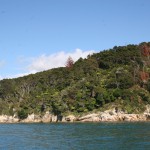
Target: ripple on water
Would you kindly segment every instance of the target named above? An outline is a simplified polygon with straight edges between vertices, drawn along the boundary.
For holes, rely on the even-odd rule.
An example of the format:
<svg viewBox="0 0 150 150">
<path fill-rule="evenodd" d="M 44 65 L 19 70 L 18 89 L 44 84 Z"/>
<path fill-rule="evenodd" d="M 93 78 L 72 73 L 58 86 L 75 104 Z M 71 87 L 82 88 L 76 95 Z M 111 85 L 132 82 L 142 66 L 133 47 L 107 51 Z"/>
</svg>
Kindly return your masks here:
<svg viewBox="0 0 150 150">
<path fill-rule="evenodd" d="M 144 150 L 150 148 L 150 122 L 141 122 L 137 123 L 61 123 L 41 124 L 43 123 L 35 124 L 0 124 L 0 149 L 21 149 L 19 150 L 28 149 L 44 149 L 76 150 L 83 149 L 88 150 L 111 149 L 118 150 L 122 149 L 126 150 L 130 149 L 135 150 L 139 149 Z"/>
</svg>

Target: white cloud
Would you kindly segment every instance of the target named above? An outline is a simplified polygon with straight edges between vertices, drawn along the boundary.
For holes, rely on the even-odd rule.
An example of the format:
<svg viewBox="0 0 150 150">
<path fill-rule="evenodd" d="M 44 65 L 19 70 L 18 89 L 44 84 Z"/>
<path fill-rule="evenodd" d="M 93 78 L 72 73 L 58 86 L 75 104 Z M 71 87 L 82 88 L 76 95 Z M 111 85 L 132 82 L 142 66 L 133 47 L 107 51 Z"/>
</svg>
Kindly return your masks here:
<svg viewBox="0 0 150 150">
<path fill-rule="evenodd" d="M 90 54 L 94 53 L 94 50 L 92 50 L 84 51 L 80 49 L 76 49 L 75 51 L 71 53 L 67 53 L 62 51 L 63 52 L 54 53 L 56 54 L 46 55 L 44 54 L 38 57 L 34 58 L 32 58 L 32 60 L 31 64 L 27 67 L 28 71 L 33 72 L 37 72 L 53 68 L 62 67 L 64 67 L 67 59 L 70 55 L 74 61 L 77 61 L 80 57 L 85 58 Z"/>
<path fill-rule="evenodd" d="M 94 50 L 90 50 L 84 51 L 80 49 L 76 49 L 76 50 L 71 53 L 72 52 L 64 52 L 64 51 L 56 53 L 50 55 L 46 55 L 44 54 L 38 57 L 31 58 L 27 58 L 23 57 L 24 56 L 19 57 L 18 62 L 22 67 L 18 69 L 24 72 L 22 73 L 21 73 L 13 75 L 5 76 L 6 77 L 0 76 L 0 80 L 4 79 L 5 78 L 15 78 L 25 76 L 29 74 L 34 74 L 34 73 L 46 70 L 53 68 L 62 67 L 64 67 L 69 56 L 71 56 L 75 63 L 80 57 L 85 58 L 90 54 L 94 53 L 95 52 Z M 4 64 L 4 62 L 2 60 L 0 63 L 0 66 L 3 66 Z"/>
</svg>

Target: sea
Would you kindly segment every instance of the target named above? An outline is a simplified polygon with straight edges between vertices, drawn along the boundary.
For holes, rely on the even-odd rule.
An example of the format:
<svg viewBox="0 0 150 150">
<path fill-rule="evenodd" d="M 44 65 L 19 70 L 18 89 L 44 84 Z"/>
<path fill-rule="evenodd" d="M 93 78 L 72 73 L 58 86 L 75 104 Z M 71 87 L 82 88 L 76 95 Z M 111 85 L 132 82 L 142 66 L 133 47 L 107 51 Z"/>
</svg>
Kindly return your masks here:
<svg viewBox="0 0 150 150">
<path fill-rule="evenodd" d="M 118 122 L 116 123 L 51 123 L 43 124 L 45 123 L 23 124 L 0 124 L 0 150 L 150 150 L 150 122 Z"/>
</svg>

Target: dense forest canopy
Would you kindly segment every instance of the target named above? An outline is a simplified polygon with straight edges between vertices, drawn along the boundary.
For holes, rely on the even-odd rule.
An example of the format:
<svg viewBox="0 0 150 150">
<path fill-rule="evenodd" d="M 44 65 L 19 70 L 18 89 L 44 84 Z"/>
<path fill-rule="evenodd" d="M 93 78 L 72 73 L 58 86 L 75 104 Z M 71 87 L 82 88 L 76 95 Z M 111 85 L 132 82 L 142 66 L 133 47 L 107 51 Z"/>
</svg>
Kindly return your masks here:
<svg viewBox="0 0 150 150">
<path fill-rule="evenodd" d="M 104 108 L 108 105 L 113 105 L 127 111 L 129 113 L 138 113 L 144 111 L 145 105 L 150 103 L 150 43 L 144 42 L 138 45 L 114 46 L 114 48 L 96 53 L 92 55 L 89 55 L 87 59 L 80 59 L 74 63 L 72 59 L 70 58 L 67 60 L 66 67 L 62 67 L 49 70 L 14 79 L 5 79 L 0 81 L 0 114 L 5 114 L 12 115 L 16 112 L 20 118 L 27 117 L 27 114 L 35 113 L 40 114 L 44 113 L 45 111 L 49 111 L 54 114 L 73 113 L 82 113 L 95 110 L 99 110 Z"/>
</svg>

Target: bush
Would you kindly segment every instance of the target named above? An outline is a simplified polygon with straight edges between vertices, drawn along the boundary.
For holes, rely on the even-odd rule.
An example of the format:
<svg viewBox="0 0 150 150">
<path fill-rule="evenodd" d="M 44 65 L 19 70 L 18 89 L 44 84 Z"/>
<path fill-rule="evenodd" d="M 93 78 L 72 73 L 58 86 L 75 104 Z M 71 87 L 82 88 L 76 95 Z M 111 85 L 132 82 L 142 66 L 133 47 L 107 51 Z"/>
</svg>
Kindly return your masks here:
<svg viewBox="0 0 150 150">
<path fill-rule="evenodd" d="M 24 109 L 20 109 L 22 110 L 18 111 L 18 115 L 19 119 L 26 119 L 28 115 L 28 114 Z"/>
</svg>

